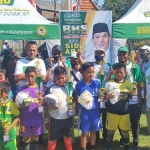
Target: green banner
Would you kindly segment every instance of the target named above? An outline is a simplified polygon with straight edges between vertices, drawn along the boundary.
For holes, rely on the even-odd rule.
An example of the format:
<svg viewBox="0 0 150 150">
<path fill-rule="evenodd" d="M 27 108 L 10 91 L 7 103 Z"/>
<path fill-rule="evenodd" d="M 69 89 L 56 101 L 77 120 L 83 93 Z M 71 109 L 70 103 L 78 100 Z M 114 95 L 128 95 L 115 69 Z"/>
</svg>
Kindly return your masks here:
<svg viewBox="0 0 150 150">
<path fill-rule="evenodd" d="M 61 44 L 63 51 L 63 55 L 66 56 L 70 56 L 70 55 L 72 51 L 76 51 L 79 49 L 77 48 L 84 49 L 85 45 L 84 44 L 86 43 L 80 43 L 80 38 L 84 38 L 84 36 L 87 36 L 87 24 L 83 22 L 85 22 L 86 12 L 60 12 L 60 20 L 61 38 Z"/>
<path fill-rule="evenodd" d="M 37 40 L 54 39 L 59 39 L 59 26 L 55 24 L 44 25 L 30 24 L 0 24 L 0 40 L 6 39 L 11 40 Z"/>
<path fill-rule="evenodd" d="M 122 24 L 116 23 L 117 24 L 113 24 L 113 38 L 120 38 L 135 39 L 150 39 L 150 23 L 133 23 L 129 24 L 131 23 Z"/>
</svg>

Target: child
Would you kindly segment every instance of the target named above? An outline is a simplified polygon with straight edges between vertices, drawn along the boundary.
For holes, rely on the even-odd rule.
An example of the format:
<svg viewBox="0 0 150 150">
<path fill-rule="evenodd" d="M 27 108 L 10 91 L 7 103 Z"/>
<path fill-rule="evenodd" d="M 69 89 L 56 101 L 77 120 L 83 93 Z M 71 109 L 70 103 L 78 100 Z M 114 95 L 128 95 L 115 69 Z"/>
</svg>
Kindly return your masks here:
<svg viewBox="0 0 150 150">
<path fill-rule="evenodd" d="M 75 90 L 76 90 L 76 94 L 78 97 L 78 101 L 79 101 L 81 94 L 82 96 L 87 93 L 88 93 L 89 97 L 88 95 L 89 100 L 91 97 L 93 100 L 93 104 L 90 110 L 88 110 L 79 103 L 79 112 L 80 124 L 79 126 L 82 132 L 81 139 L 81 146 L 82 150 L 86 150 L 86 137 L 88 132 L 90 131 L 90 139 L 91 149 L 94 150 L 95 146 L 96 138 L 96 131 L 97 131 L 102 127 L 100 121 L 99 104 L 98 99 L 99 95 L 100 83 L 98 80 L 95 80 L 93 79 L 94 75 L 94 67 L 93 63 L 89 62 L 87 62 L 83 64 L 81 70 L 83 78 L 80 82 L 77 83 Z M 88 101 L 88 99 L 83 99 L 84 101 Z"/>
<path fill-rule="evenodd" d="M 47 90 L 46 94 L 52 94 L 52 95 L 57 97 L 59 102 L 59 105 L 56 106 L 52 104 L 48 104 L 47 106 L 50 116 L 51 116 L 50 121 L 50 138 L 48 144 L 48 150 L 55 150 L 56 146 L 56 142 L 59 137 L 59 135 L 62 131 L 64 138 L 64 142 L 67 150 L 72 150 L 72 140 L 71 136 L 72 131 L 73 119 L 72 117 L 69 117 L 69 114 L 68 109 L 69 111 L 67 99 L 68 97 L 68 93 L 69 93 L 65 85 L 67 78 L 66 74 L 66 70 L 65 68 L 61 66 L 57 66 L 54 71 L 54 84 L 50 86 Z"/>
<path fill-rule="evenodd" d="M 4 82 L 5 80 L 5 76 L 6 72 L 5 69 L 1 70 L 3 69 L 0 69 L 0 82 Z"/>
<path fill-rule="evenodd" d="M 128 103 L 129 99 L 132 89 L 132 85 L 130 81 L 126 80 L 125 81 L 126 71 L 126 67 L 124 64 L 118 63 L 115 67 L 115 79 L 109 80 L 107 84 L 106 82 L 105 88 L 106 88 L 108 84 L 114 86 L 108 86 L 108 88 L 112 87 L 111 91 L 106 89 L 107 92 L 106 93 L 105 99 L 108 100 L 107 110 L 106 129 L 107 127 L 106 144 L 106 150 L 110 150 L 114 134 L 116 129 L 119 127 L 120 130 L 121 128 L 121 132 L 123 136 L 124 150 L 128 150 L 129 148 L 129 136 L 128 132 L 130 129 L 130 120 L 128 107 Z M 114 91 L 116 89 L 120 89 L 120 94 L 118 94 L 118 98 L 113 103 L 112 99 L 116 98 L 117 96 Z"/>
<path fill-rule="evenodd" d="M 16 138 L 15 125 L 19 123 L 20 120 L 19 117 L 20 114 L 18 108 L 17 108 L 12 100 L 8 98 L 9 93 L 10 89 L 10 87 L 8 83 L 7 82 L 4 82 L 0 83 L 1 96 L 0 111 L 0 150 L 17 150 L 16 143 Z M 9 135 L 9 140 L 8 142 L 4 142 L 3 137 L 3 135 Z M 2 124 L 4 120 L 8 121 L 8 124 L 6 128 L 3 128 Z M 3 101 L 2 99 L 3 97 Z"/>
<path fill-rule="evenodd" d="M 35 102 L 32 105 L 25 107 L 24 104 L 21 106 L 21 116 L 20 118 L 21 132 L 23 136 L 24 140 L 24 150 L 30 150 L 30 145 L 31 137 L 33 140 L 34 148 L 32 149 L 37 150 L 39 146 L 38 139 L 39 135 L 40 135 L 45 132 L 44 131 L 43 123 L 44 125 L 44 120 L 42 116 L 42 113 L 38 113 L 38 106 L 42 104 L 42 97 L 45 97 L 44 96 L 44 91 L 42 87 L 41 88 L 42 96 L 41 98 L 40 96 L 41 101 L 38 101 L 37 98 L 39 98 L 38 93 L 37 95 L 38 89 L 37 85 L 35 81 L 36 75 L 36 71 L 34 67 L 27 67 L 26 71 L 25 72 L 25 77 L 27 81 L 27 85 L 21 87 L 20 90 L 20 91 L 24 91 L 28 93 L 30 97 L 32 97 L 33 98 Z"/>
</svg>

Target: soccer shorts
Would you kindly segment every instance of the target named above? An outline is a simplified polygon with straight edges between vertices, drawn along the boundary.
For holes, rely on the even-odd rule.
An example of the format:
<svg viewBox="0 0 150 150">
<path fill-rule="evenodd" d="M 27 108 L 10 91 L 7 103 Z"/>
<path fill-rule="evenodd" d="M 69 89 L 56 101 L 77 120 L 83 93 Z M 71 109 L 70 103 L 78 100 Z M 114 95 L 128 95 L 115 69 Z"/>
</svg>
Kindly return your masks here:
<svg viewBox="0 0 150 150">
<path fill-rule="evenodd" d="M 78 124 L 79 128 L 82 132 L 83 133 L 87 133 L 89 131 L 93 131 L 95 132 L 102 128 L 102 124 L 100 120 L 100 114 L 99 109 L 94 109 L 88 110 L 84 109 L 80 109 L 79 112 L 79 119 Z"/>
<path fill-rule="evenodd" d="M 121 130 L 128 131 L 130 130 L 130 119 L 129 114 L 122 115 L 114 114 L 107 112 L 106 125 L 107 130 L 114 130 L 118 129 L 118 126 Z"/>
<path fill-rule="evenodd" d="M 25 137 L 27 137 L 33 135 L 38 136 L 42 134 L 43 132 L 44 134 L 44 129 L 43 125 L 39 125 L 37 126 L 28 126 L 30 127 L 26 126 L 21 126 L 21 134 Z"/>
<path fill-rule="evenodd" d="M 72 135 L 72 134 L 73 118 L 74 117 L 72 117 L 65 119 L 56 119 L 52 117 L 50 119 L 50 125 L 49 130 L 50 130 L 49 132 L 50 136 L 50 140 L 57 140 L 59 137 L 60 133 L 62 133 L 62 135 L 70 138 Z"/>
</svg>

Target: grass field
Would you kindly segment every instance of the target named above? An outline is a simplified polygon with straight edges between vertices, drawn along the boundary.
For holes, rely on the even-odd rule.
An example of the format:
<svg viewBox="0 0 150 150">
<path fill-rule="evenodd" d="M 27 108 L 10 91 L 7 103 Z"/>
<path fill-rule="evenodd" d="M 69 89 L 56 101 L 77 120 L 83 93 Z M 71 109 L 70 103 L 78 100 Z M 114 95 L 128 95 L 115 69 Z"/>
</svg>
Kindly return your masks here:
<svg viewBox="0 0 150 150">
<path fill-rule="evenodd" d="M 139 143 L 139 150 L 150 150 L 150 134 L 149 136 L 147 126 L 146 115 L 144 114 L 142 114 L 140 122 L 141 126 L 140 130 Z M 75 131 L 74 129 L 75 135 L 76 140 L 74 145 L 73 146 L 73 150 L 80 150 L 80 131 L 76 128 L 76 124 L 75 127 Z M 122 150 L 124 149 L 119 147 L 119 142 L 120 136 L 118 132 L 119 131 L 116 131 L 113 141 L 112 150 Z M 105 143 L 102 139 L 102 137 L 100 141 L 96 143 L 96 147 L 95 150 L 105 150 Z M 57 146 L 56 150 L 65 150 L 65 147 L 63 142 L 57 142 Z M 44 140 L 44 145 L 43 150 L 47 150 L 47 146 L 46 148 L 47 142 L 47 135 L 45 135 Z M 132 144 L 132 135 L 130 131 L 130 150 L 132 150 L 131 146 Z M 102 135 L 102 130 L 100 132 Z"/>
</svg>

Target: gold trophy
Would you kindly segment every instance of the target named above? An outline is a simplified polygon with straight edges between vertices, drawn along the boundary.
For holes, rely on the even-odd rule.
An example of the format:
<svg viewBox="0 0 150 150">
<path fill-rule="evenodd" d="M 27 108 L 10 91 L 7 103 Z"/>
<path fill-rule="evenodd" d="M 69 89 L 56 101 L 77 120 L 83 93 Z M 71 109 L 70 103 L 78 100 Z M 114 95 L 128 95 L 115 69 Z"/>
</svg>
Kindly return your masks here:
<svg viewBox="0 0 150 150">
<path fill-rule="evenodd" d="M 37 93 L 38 97 L 38 101 L 40 101 L 42 96 L 41 87 L 42 80 L 39 67 L 40 67 L 40 63 L 39 59 L 35 62 L 36 74 L 36 79 L 35 80 L 38 86 L 38 92 Z M 43 113 L 44 111 L 44 109 L 42 105 L 39 105 L 38 109 L 38 113 Z"/>
<path fill-rule="evenodd" d="M 71 95 L 72 82 L 71 81 L 72 76 L 71 73 L 71 67 L 72 66 L 68 67 L 68 79 L 67 83 L 68 95 L 67 102 L 68 100 L 69 112 L 69 117 L 71 117 L 75 115 L 74 108 L 73 110 L 72 103 L 73 97 Z"/>
<path fill-rule="evenodd" d="M 104 68 L 105 70 L 104 66 L 105 62 L 104 60 L 101 60 L 99 64 L 101 65 L 101 68 L 99 78 L 101 84 L 100 95 L 100 108 L 106 108 L 104 98 L 104 91 L 103 84 L 105 83 L 103 83 L 105 75 Z"/>
<path fill-rule="evenodd" d="M 135 63 L 135 59 L 136 53 L 135 52 L 131 52 L 130 59 L 132 63 L 131 73 L 132 73 L 133 80 L 132 85 L 133 85 L 132 92 L 132 101 L 137 101 L 138 100 L 137 95 L 137 82 L 135 81 L 136 75 L 136 70 Z"/>
</svg>

